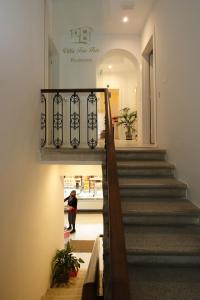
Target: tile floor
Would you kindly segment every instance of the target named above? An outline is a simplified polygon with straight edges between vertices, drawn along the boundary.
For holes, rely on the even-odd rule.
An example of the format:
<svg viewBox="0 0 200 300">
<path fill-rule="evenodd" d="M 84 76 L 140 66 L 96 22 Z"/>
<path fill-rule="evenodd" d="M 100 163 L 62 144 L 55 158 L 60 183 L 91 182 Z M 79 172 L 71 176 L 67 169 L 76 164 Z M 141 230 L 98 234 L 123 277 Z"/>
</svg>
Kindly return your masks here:
<svg viewBox="0 0 200 300">
<path fill-rule="evenodd" d="M 98 235 L 103 234 L 103 217 L 101 213 L 77 213 L 76 224 L 76 233 L 70 236 L 71 239 L 80 240 L 95 240 Z M 66 212 L 64 215 L 64 226 L 68 226 L 68 217 Z"/>
</svg>

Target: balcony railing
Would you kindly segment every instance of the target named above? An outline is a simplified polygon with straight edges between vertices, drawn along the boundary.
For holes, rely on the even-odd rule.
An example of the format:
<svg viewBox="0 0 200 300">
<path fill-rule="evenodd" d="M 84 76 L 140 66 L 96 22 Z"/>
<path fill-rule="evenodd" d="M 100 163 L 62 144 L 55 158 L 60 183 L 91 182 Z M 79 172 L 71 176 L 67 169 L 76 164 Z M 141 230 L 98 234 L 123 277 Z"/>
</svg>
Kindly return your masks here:
<svg viewBox="0 0 200 300">
<path fill-rule="evenodd" d="M 98 143 L 98 101 L 102 98 L 101 95 L 105 93 L 105 89 L 80 89 L 76 90 L 72 89 L 41 89 L 41 104 L 42 108 L 41 115 L 41 147 L 50 146 L 54 146 L 55 148 L 68 147 L 77 148 L 81 146 L 93 149 L 97 147 Z"/>
</svg>

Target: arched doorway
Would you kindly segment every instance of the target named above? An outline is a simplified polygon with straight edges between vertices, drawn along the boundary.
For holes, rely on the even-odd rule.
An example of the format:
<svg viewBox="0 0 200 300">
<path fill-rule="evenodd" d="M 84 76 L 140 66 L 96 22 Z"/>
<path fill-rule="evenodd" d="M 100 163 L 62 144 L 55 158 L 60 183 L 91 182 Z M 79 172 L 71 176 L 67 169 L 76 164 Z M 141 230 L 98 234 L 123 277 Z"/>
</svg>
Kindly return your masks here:
<svg viewBox="0 0 200 300">
<path fill-rule="evenodd" d="M 104 54 L 97 65 L 96 72 L 96 83 L 97 87 L 108 87 L 111 95 L 111 99 L 110 99 L 112 115 L 115 121 L 115 117 L 119 116 L 121 110 L 127 107 L 130 108 L 130 111 L 137 111 L 138 118 L 135 124 L 135 129 L 132 142 L 136 143 L 141 140 L 140 131 L 140 109 L 139 100 L 140 96 L 139 67 L 138 62 L 134 55 L 127 50 L 119 49 L 113 49 Z M 125 131 L 122 126 L 119 127 L 115 126 L 115 139 L 121 141 L 126 140 Z M 100 100 L 99 105 L 99 133 L 104 126 L 104 121 L 103 117 L 104 113 L 104 108 L 103 101 Z"/>
</svg>

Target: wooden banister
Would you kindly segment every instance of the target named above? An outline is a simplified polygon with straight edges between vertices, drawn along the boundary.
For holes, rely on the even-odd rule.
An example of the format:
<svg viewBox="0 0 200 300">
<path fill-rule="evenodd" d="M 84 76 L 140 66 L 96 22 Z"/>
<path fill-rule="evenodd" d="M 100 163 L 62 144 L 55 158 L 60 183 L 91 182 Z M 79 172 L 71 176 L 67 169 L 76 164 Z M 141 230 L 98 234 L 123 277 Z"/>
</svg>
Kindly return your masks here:
<svg viewBox="0 0 200 300">
<path fill-rule="evenodd" d="M 110 107 L 108 90 L 106 88 L 105 95 L 105 104 L 106 126 L 106 174 L 107 178 L 108 200 L 109 211 L 108 215 L 109 221 L 109 231 L 110 253 L 110 282 L 111 300 L 120 300 L 124 299 L 129 300 L 131 299 L 130 293 L 127 261 L 126 252 L 124 229 L 122 217 L 121 201 L 120 200 L 119 187 L 117 171 L 116 155 L 115 152 L 114 135 L 112 125 L 111 109 Z"/>
<path fill-rule="evenodd" d="M 89 88 L 85 89 L 81 88 L 83 89 L 41 89 L 41 93 L 86 93 L 95 92 L 93 93 L 99 92 L 106 93 L 106 88 Z"/>
</svg>

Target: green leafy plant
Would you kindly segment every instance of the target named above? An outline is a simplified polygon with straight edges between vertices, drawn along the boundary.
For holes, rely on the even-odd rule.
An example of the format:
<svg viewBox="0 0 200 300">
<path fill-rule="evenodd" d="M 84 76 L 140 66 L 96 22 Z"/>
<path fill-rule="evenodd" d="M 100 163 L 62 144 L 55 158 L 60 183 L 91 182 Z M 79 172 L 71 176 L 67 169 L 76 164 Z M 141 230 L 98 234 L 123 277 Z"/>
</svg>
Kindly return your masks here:
<svg viewBox="0 0 200 300">
<path fill-rule="evenodd" d="M 130 108 L 126 107 L 119 111 L 122 113 L 116 118 L 118 118 L 118 122 L 117 124 L 118 126 L 122 125 L 126 130 L 125 135 L 126 133 L 126 139 L 132 139 L 132 135 L 135 130 L 134 125 L 137 119 L 137 111 L 130 111 Z"/>
<path fill-rule="evenodd" d="M 52 261 L 52 286 L 57 286 L 63 283 L 67 283 L 69 279 L 70 275 L 70 273 L 77 273 L 80 267 L 80 264 L 85 262 L 80 258 L 77 258 L 72 252 L 72 248 L 70 244 L 70 242 L 68 242 L 65 247 L 64 249 L 58 250 L 57 250 L 55 255 Z"/>
</svg>

